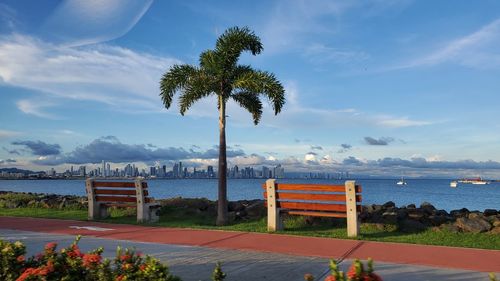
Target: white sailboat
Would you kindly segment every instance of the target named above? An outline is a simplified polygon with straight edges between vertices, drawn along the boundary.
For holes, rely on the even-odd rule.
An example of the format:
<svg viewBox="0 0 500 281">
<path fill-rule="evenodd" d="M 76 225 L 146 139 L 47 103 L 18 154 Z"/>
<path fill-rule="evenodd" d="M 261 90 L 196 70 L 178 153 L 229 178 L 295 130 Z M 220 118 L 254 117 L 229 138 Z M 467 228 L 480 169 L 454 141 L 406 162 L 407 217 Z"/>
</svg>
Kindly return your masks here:
<svg viewBox="0 0 500 281">
<path fill-rule="evenodd" d="M 456 181 L 451 181 L 450 183 L 450 187 L 456 188 L 458 184 L 458 182 Z"/>
<path fill-rule="evenodd" d="M 400 178 L 402 179 L 395 184 L 399 185 L 404 186 L 402 185 L 407 185 L 407 183 L 404 179 L 403 177 Z"/>
</svg>

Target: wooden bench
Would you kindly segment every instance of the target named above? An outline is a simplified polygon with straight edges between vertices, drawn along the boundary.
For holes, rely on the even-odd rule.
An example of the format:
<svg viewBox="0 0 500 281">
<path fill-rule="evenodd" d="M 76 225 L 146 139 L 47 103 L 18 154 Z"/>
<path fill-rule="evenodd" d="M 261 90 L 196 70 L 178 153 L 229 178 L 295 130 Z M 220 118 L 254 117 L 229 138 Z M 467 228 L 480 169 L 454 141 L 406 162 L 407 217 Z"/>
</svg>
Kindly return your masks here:
<svg viewBox="0 0 500 281">
<path fill-rule="evenodd" d="M 148 196 L 148 184 L 141 178 L 137 178 L 134 182 L 128 181 L 113 182 L 109 181 L 97 181 L 91 178 L 86 180 L 86 191 L 88 199 L 88 219 L 91 220 L 108 217 L 108 208 L 111 207 L 137 208 L 137 222 L 157 222 L 159 219 L 159 209 L 160 205 L 154 202 L 154 198 Z"/>
<path fill-rule="evenodd" d="M 264 191 L 264 196 L 268 213 L 268 231 L 275 231 L 283 229 L 281 214 L 286 213 L 292 215 L 298 215 L 324 217 L 332 217 L 347 218 L 347 232 L 349 237 L 354 237 L 358 235 L 359 231 L 359 213 L 361 209 L 361 186 L 355 184 L 355 181 L 346 181 L 344 185 L 306 184 L 294 184 L 276 183 L 274 179 L 270 179 L 263 185 Z"/>
</svg>

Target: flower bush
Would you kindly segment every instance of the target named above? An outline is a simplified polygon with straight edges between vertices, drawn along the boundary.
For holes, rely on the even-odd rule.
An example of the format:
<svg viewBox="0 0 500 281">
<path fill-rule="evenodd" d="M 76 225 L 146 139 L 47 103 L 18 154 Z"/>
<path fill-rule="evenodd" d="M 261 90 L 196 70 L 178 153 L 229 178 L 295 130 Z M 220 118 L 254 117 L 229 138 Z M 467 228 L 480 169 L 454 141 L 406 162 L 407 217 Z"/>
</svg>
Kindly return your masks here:
<svg viewBox="0 0 500 281">
<path fill-rule="evenodd" d="M 330 274 L 323 281 L 382 281 L 381 277 L 374 273 L 373 264 L 373 259 L 368 259 L 366 271 L 364 264 L 360 260 L 356 259 L 351 266 L 346 274 L 339 270 L 337 262 L 333 260 L 330 261 Z M 307 281 L 314 281 L 314 276 L 310 274 L 306 274 L 303 278 Z"/>
<path fill-rule="evenodd" d="M 81 252 L 78 246 L 80 237 L 77 237 L 71 245 L 58 251 L 56 243 L 48 243 L 44 248 L 43 252 L 32 257 L 26 258 L 26 247 L 20 242 L 12 243 L 0 240 L 0 280 L 11 281 L 40 281 L 63 280 L 69 281 L 76 280 L 80 281 L 87 280 L 119 281 L 134 280 L 142 280 L 147 281 L 157 280 L 176 281 L 181 279 L 169 273 L 168 267 L 157 260 L 149 256 L 144 256 L 131 250 L 118 248 L 116 255 L 113 261 L 102 258 L 103 249 L 99 248 L 86 253 Z"/>
</svg>

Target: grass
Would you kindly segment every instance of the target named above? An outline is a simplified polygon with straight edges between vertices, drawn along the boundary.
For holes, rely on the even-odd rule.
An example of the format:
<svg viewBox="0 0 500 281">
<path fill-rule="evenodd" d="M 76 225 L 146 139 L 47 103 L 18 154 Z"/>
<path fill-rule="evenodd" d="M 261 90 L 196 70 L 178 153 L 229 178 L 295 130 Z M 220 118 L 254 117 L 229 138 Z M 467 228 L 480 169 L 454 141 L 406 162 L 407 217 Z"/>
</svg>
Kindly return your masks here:
<svg viewBox="0 0 500 281">
<path fill-rule="evenodd" d="M 361 234 L 357 239 L 362 240 L 403 243 L 449 246 L 500 250 L 500 235 L 496 235 L 484 233 L 454 233 L 446 231 L 433 231 L 429 229 L 421 232 L 407 233 L 398 231 L 395 226 L 387 225 L 382 228 L 376 225 L 362 224 L 361 229 Z M 266 218 L 256 220 L 244 221 L 237 221 L 230 225 L 221 227 L 215 226 L 215 217 L 203 214 L 168 208 L 163 210 L 159 222 L 147 225 L 162 227 L 170 227 L 225 230 L 266 233 Z M 282 234 L 347 239 L 345 221 L 339 220 L 327 220 L 323 219 L 315 220 L 311 226 L 304 217 L 290 217 L 285 220 L 285 231 L 277 232 Z M 81 220 L 87 220 L 87 210 L 66 210 L 35 208 L 18 208 L 12 209 L 0 208 L 0 216 L 11 216 L 68 219 Z M 112 210 L 110 218 L 101 221 L 110 223 L 131 224 L 136 224 L 134 208 L 127 210 Z"/>
</svg>

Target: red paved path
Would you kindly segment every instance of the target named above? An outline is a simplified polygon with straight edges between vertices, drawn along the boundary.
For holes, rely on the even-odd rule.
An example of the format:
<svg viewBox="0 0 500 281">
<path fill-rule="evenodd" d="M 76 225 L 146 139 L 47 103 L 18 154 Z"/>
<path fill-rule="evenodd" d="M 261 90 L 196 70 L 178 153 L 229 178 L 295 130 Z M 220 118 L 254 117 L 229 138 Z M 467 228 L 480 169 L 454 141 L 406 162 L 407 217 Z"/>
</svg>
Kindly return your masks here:
<svg viewBox="0 0 500 281">
<path fill-rule="evenodd" d="M 0 228 L 40 232 L 56 234 L 85 235 L 101 238 L 160 243 L 210 247 L 217 248 L 260 251 L 305 256 L 311 256 L 340 259 L 365 258 L 370 257 L 377 261 L 396 263 L 421 265 L 489 272 L 500 272 L 500 251 L 434 246 L 336 239 L 328 238 L 303 237 L 287 235 L 269 234 L 226 231 L 152 227 L 67 220 L 8 217 L 0 217 Z M 70 226 L 90 226 L 113 229 L 108 231 L 98 231 L 70 228 Z"/>
</svg>

